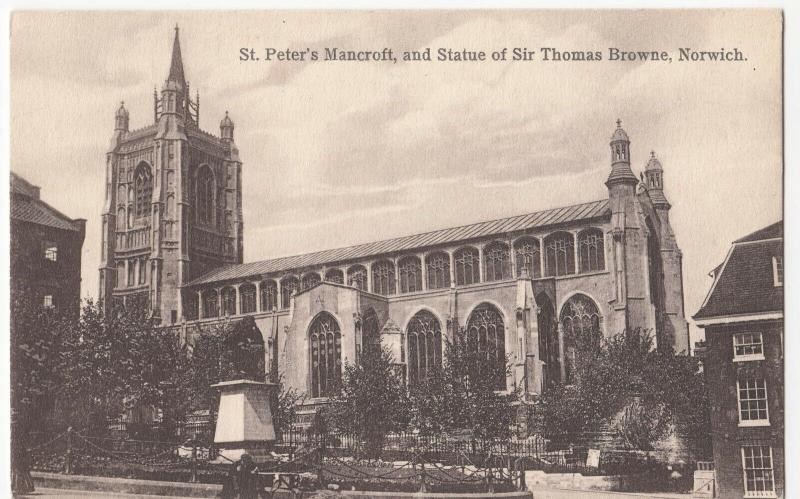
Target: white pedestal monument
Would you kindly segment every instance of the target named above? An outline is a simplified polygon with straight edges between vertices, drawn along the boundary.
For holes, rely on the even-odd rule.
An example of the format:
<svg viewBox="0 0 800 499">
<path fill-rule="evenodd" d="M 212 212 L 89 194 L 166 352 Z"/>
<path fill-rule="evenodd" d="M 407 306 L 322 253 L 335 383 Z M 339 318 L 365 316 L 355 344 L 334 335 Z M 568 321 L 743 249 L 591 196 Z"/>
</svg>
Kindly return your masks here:
<svg viewBox="0 0 800 499">
<path fill-rule="evenodd" d="M 220 457 L 216 460 L 223 461 L 229 460 L 238 461 L 245 452 L 255 459 L 267 455 L 266 447 L 276 439 L 270 407 L 270 391 L 275 388 L 276 384 L 247 380 L 237 380 L 219 383 L 211 386 L 221 390 L 214 442 L 219 449 Z"/>
</svg>

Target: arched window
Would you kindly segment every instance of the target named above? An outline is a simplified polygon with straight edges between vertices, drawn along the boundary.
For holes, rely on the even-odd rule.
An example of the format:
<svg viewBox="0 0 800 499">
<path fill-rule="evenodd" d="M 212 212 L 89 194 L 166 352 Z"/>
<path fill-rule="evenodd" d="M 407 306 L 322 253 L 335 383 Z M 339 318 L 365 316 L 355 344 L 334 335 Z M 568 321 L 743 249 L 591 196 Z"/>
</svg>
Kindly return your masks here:
<svg viewBox="0 0 800 499">
<path fill-rule="evenodd" d="M 138 265 L 138 260 L 128 260 L 127 286 L 131 287 L 137 285 L 136 278 L 136 268 Z"/>
<path fill-rule="evenodd" d="M 135 208 L 136 218 L 141 218 L 150 214 L 150 206 L 152 199 L 153 183 L 150 168 L 146 163 L 140 163 L 136 169 L 134 178 L 135 192 Z"/>
<path fill-rule="evenodd" d="M 501 242 L 494 242 L 486 246 L 484 250 L 485 271 L 484 278 L 485 282 L 507 279 L 511 277 L 510 258 L 508 246 Z"/>
<path fill-rule="evenodd" d="M 147 266 L 147 258 L 143 258 L 139 260 L 138 277 L 138 285 L 142 285 L 146 284 Z"/>
<path fill-rule="evenodd" d="M 236 315 L 236 307 L 236 290 L 231 287 L 225 287 L 222 291 L 222 307 L 223 315 L 227 316 L 232 315 Z"/>
<path fill-rule="evenodd" d="M 333 395 L 341 379 L 341 334 L 339 326 L 335 319 L 329 314 L 322 312 L 313 320 L 309 329 L 311 373 L 311 392 L 313 397 L 327 397 Z"/>
<path fill-rule="evenodd" d="M 310 288 L 320 283 L 321 279 L 320 275 L 314 272 L 306 274 L 302 277 L 301 286 L 301 290 L 305 290 Z"/>
<path fill-rule="evenodd" d="M 539 358 L 544 364 L 542 368 L 543 373 L 542 388 L 546 388 L 560 382 L 560 358 L 557 327 L 555 315 L 555 309 L 549 297 L 545 293 L 541 293 L 535 297 L 538 308 L 537 321 L 539 340 Z"/>
<path fill-rule="evenodd" d="M 126 287 L 126 279 L 125 262 L 121 261 L 117 263 L 116 288 Z"/>
<path fill-rule="evenodd" d="M 479 270 L 480 260 L 478 250 L 471 247 L 465 247 L 456 251 L 454 255 L 455 273 L 456 285 L 469 285 L 480 281 Z"/>
<path fill-rule="evenodd" d="M 545 260 L 547 276 L 561 276 L 575 273 L 574 248 L 574 239 L 572 234 L 565 232 L 557 232 L 547 236 L 544 241 L 545 245 Z"/>
<path fill-rule="evenodd" d="M 538 239 L 525 237 L 520 239 L 515 242 L 514 247 L 516 259 L 516 268 L 517 276 L 521 275 L 523 269 L 527 269 L 528 276 L 532 278 L 539 278 L 542 276 L 541 267 L 541 249 Z"/>
<path fill-rule="evenodd" d="M 347 271 L 347 282 L 349 286 L 353 286 L 362 291 L 367 291 L 368 286 L 368 276 L 366 268 L 361 265 L 353 265 Z"/>
<path fill-rule="evenodd" d="M 214 290 L 210 290 L 203 293 L 203 318 L 215 317 L 219 317 L 219 308 L 218 293 Z"/>
<path fill-rule="evenodd" d="M 194 291 L 189 291 L 184 293 L 183 306 L 183 314 L 186 320 L 196 320 L 198 317 L 198 305 L 197 296 Z"/>
<path fill-rule="evenodd" d="M 199 169 L 197 174 L 196 189 L 196 199 L 195 203 L 198 222 L 209 225 L 213 224 L 215 189 L 215 181 L 213 172 L 209 166 L 205 165 Z"/>
<path fill-rule="evenodd" d="M 327 282 L 337 283 L 340 284 L 344 284 L 344 277 L 343 272 L 339 269 L 330 269 L 326 271 L 324 280 Z"/>
<path fill-rule="evenodd" d="M 566 383 L 575 382 L 576 370 L 582 356 L 595 352 L 599 347 L 602 339 L 601 318 L 598 308 L 592 299 L 582 294 L 575 294 L 564 305 L 560 314 L 560 321 L 564 336 L 564 357 L 566 377 Z"/>
<path fill-rule="evenodd" d="M 126 228 L 126 213 L 124 207 L 119 207 L 117 211 L 116 228 L 118 230 Z"/>
<path fill-rule="evenodd" d="M 603 233 L 600 229 L 590 228 L 579 233 L 578 238 L 580 266 L 580 271 L 585 272 L 605 270 L 604 259 L 604 238 Z"/>
<path fill-rule="evenodd" d="M 445 251 L 429 254 L 426 258 L 427 281 L 428 289 L 441 289 L 450 287 L 450 257 Z"/>
<path fill-rule="evenodd" d="M 496 307 L 489 304 L 481 304 L 472 311 L 467 322 L 467 340 L 469 345 L 480 353 L 485 353 L 491 364 L 491 375 L 496 377 L 496 385 L 499 390 L 505 389 L 506 385 L 505 373 L 506 369 L 505 331 L 503 317 Z"/>
<path fill-rule="evenodd" d="M 261 311 L 266 312 L 271 311 L 278 308 L 278 290 L 276 282 L 272 280 L 265 280 L 260 283 L 260 293 Z"/>
<path fill-rule="evenodd" d="M 241 311 L 243 314 L 252 313 L 256 312 L 256 289 L 255 285 L 248 283 L 241 285 L 239 289 L 241 297 Z"/>
<path fill-rule="evenodd" d="M 373 308 L 370 308 L 364 315 L 362 322 L 362 341 L 365 354 L 366 353 L 376 353 L 380 351 L 381 347 L 381 341 L 378 318 Z"/>
<path fill-rule="evenodd" d="M 420 291 L 422 290 L 422 285 L 421 264 L 420 259 L 415 256 L 403 257 L 398 263 L 398 267 L 400 284 L 400 293 L 406 293 Z"/>
<path fill-rule="evenodd" d="M 372 281 L 373 293 L 384 295 L 392 295 L 396 293 L 395 271 L 393 262 L 387 260 L 383 260 L 372 265 Z"/>
<path fill-rule="evenodd" d="M 410 321 L 407 328 L 408 356 L 408 377 L 409 385 L 414 385 L 427 379 L 429 373 L 442 365 L 442 340 L 441 325 L 434 315 L 424 310 L 415 314 Z"/>
<path fill-rule="evenodd" d="M 288 276 L 281 280 L 281 308 L 286 309 L 290 307 L 291 302 L 291 298 L 294 293 L 299 287 L 299 282 L 297 277 L 293 276 Z"/>
</svg>

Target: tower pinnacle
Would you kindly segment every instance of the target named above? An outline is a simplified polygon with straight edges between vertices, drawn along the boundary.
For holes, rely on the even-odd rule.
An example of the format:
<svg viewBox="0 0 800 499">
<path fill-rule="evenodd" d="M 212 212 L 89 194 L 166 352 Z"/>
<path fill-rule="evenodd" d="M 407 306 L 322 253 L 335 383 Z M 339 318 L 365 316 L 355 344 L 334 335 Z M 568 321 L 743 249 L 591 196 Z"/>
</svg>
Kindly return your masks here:
<svg viewBox="0 0 800 499">
<path fill-rule="evenodd" d="M 167 80 L 180 83 L 185 88 L 185 80 L 180 46 L 179 37 L 179 29 L 176 23 L 175 29 L 175 33 L 169 73 Z"/>
</svg>

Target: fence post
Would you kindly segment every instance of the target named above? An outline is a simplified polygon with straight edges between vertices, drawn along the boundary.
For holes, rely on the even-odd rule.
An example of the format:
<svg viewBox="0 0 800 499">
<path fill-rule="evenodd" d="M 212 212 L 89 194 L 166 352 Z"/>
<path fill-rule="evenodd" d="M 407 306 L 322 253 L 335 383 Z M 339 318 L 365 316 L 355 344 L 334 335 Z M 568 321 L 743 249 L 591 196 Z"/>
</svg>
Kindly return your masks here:
<svg viewBox="0 0 800 499">
<path fill-rule="evenodd" d="M 198 465 L 197 458 L 197 443 L 194 438 L 192 441 L 192 461 L 191 472 L 190 483 L 197 483 L 197 463 Z"/>
<path fill-rule="evenodd" d="M 318 477 L 320 485 L 320 488 L 325 489 L 324 470 L 324 439 L 320 444 L 318 452 L 319 453 L 318 466 Z"/>
<path fill-rule="evenodd" d="M 528 490 L 526 482 L 525 467 L 523 464 L 523 458 L 517 458 L 515 466 L 519 473 L 519 480 L 518 491 L 526 491 Z"/>
<path fill-rule="evenodd" d="M 423 459 L 420 464 L 420 484 L 419 493 L 425 493 L 427 492 L 426 487 L 426 472 L 424 459 Z"/>
<path fill-rule="evenodd" d="M 65 457 L 64 474 L 72 474 L 72 434 L 73 430 L 71 426 L 67 428 L 66 441 L 66 450 Z"/>
</svg>

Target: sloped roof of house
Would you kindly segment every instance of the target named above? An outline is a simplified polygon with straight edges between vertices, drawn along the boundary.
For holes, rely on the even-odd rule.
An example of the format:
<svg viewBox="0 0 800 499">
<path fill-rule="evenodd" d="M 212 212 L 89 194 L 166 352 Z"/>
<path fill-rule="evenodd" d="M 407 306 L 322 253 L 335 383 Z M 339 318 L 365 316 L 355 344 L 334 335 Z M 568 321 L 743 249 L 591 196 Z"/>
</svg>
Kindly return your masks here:
<svg viewBox="0 0 800 499">
<path fill-rule="evenodd" d="M 586 203 L 472 224 L 352 246 L 229 266 L 217 268 L 191 282 L 189 286 L 253 276 L 357 259 L 375 255 L 388 254 L 406 250 L 462 241 L 498 234 L 601 217 L 610 214 L 608 199 Z"/>
<path fill-rule="evenodd" d="M 693 319 L 705 319 L 736 315 L 748 315 L 782 311 L 784 303 L 783 286 L 776 286 L 773 271 L 773 257 L 783 257 L 783 225 L 782 221 L 771 225 L 735 241 L 719 271 L 715 273 L 716 277 L 708 296 L 698 312 L 694 315 Z"/>
<path fill-rule="evenodd" d="M 39 198 L 39 188 L 12 172 L 11 177 L 11 196 L 10 205 L 11 219 L 24 222 L 32 223 L 62 230 L 81 231 L 80 225 Z"/>
</svg>

